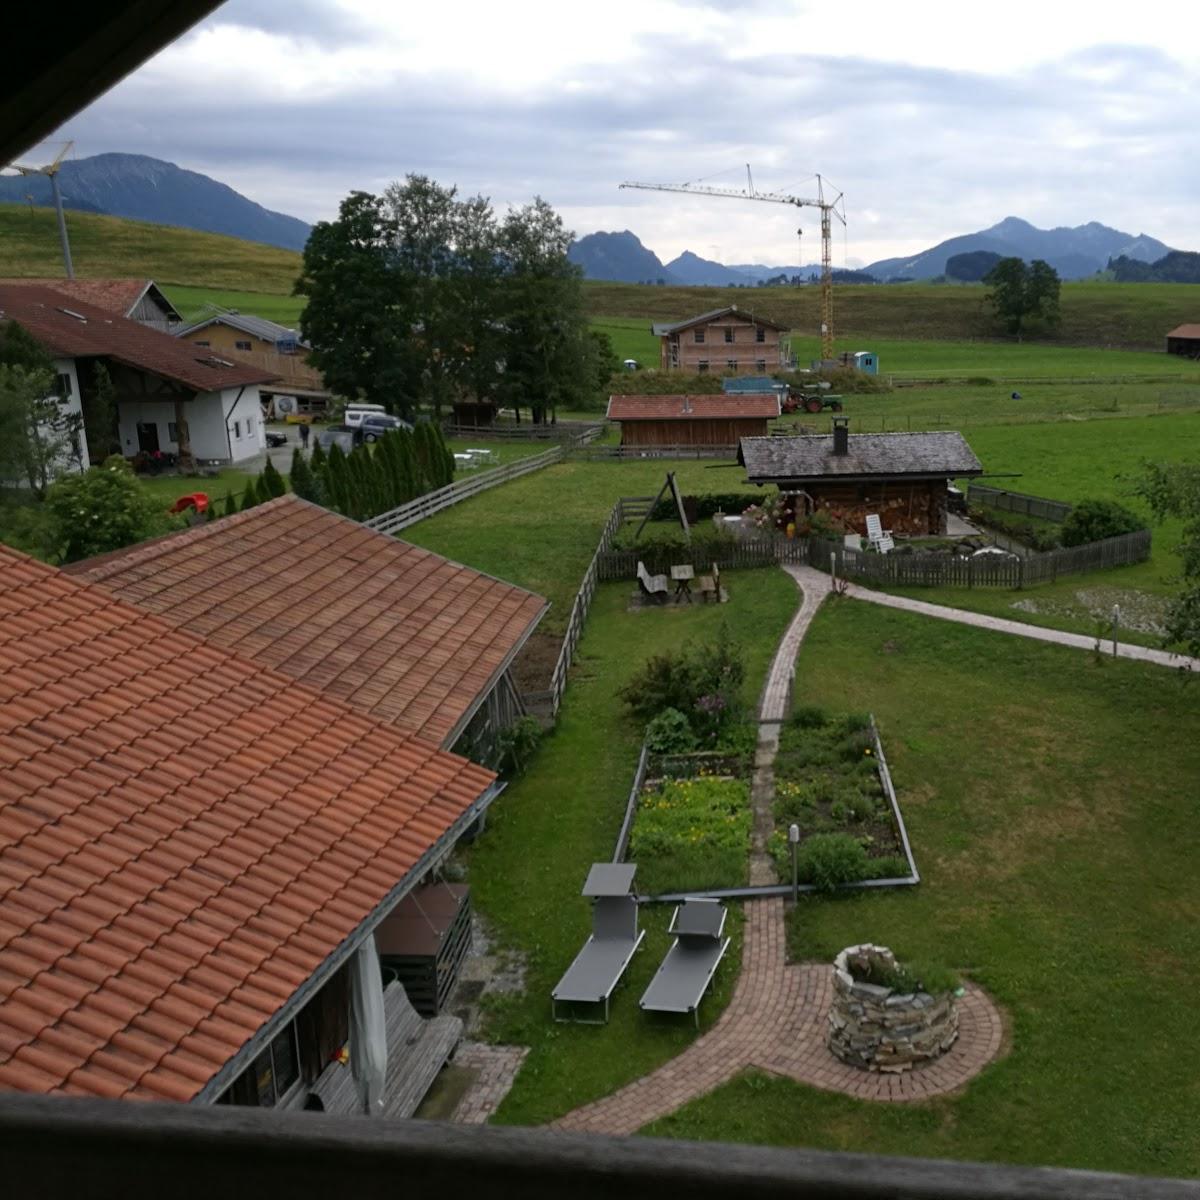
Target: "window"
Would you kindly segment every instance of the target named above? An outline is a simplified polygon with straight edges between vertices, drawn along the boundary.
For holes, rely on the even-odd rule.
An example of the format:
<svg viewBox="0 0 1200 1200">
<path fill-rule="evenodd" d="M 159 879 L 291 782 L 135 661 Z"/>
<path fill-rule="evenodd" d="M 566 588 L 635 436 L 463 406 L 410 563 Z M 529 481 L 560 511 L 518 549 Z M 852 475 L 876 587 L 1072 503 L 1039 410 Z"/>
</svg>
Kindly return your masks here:
<svg viewBox="0 0 1200 1200">
<path fill-rule="evenodd" d="M 251 415 L 246 418 L 246 431 L 248 436 L 253 436 L 255 426 L 254 423 L 254 417 Z"/>
<path fill-rule="evenodd" d="M 285 1029 L 272 1040 L 271 1044 L 260 1053 L 251 1066 L 219 1099 L 219 1103 L 269 1108 L 276 1106 L 300 1078 L 299 1060 L 294 1022 L 289 1022 Z"/>
<path fill-rule="evenodd" d="M 697 365 L 697 369 L 698 373 L 709 373 L 709 360 L 700 360 Z"/>
<path fill-rule="evenodd" d="M 174 443 L 178 444 L 179 440 L 179 429 L 177 423 L 173 422 L 168 422 L 168 440 Z"/>
<path fill-rule="evenodd" d="M 706 335 L 704 328 L 699 328 L 694 331 L 694 342 L 698 344 L 704 344 Z"/>
<path fill-rule="evenodd" d="M 729 359 L 726 364 L 728 372 L 736 372 L 738 369 L 738 360 L 734 359 Z"/>
<path fill-rule="evenodd" d="M 241 422 L 235 419 L 234 426 L 234 438 L 240 439 L 242 435 L 241 432 Z"/>
<path fill-rule="evenodd" d="M 758 359 L 756 362 L 756 370 L 760 373 L 765 373 L 766 369 L 766 359 Z"/>
<path fill-rule="evenodd" d="M 755 332 L 755 339 L 757 343 L 764 343 L 766 340 L 766 332 L 764 328 L 760 327 L 756 327 Z"/>
<path fill-rule="evenodd" d="M 724 339 L 725 343 L 730 344 L 734 343 L 735 339 L 734 334 L 734 329 L 731 327 L 726 327 L 724 331 Z"/>
<path fill-rule="evenodd" d="M 72 396 L 72 387 L 71 376 L 67 373 L 61 373 L 57 374 L 56 393 L 60 398 L 66 399 Z"/>
<path fill-rule="evenodd" d="M 252 343 L 248 341 L 239 340 L 235 342 L 235 349 L 239 351 L 250 351 L 252 348 Z"/>
</svg>

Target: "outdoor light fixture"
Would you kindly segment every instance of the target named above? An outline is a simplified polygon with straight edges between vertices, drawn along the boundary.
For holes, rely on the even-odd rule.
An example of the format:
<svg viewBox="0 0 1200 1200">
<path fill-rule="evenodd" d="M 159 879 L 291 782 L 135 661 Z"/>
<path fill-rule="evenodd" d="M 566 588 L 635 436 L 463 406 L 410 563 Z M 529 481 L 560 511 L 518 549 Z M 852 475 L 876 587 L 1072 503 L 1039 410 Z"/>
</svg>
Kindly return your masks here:
<svg viewBox="0 0 1200 1200">
<path fill-rule="evenodd" d="M 794 823 L 789 826 L 788 833 L 788 840 L 791 848 L 793 904 L 798 903 L 798 847 L 800 839 L 800 832 L 798 824 Z"/>
</svg>

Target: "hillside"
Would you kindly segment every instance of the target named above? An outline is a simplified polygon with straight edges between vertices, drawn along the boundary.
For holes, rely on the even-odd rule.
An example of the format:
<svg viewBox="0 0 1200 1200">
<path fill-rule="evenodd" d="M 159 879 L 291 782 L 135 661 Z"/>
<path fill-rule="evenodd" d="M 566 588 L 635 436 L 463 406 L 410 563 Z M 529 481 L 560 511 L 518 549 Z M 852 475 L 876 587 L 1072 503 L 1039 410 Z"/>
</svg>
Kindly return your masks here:
<svg viewBox="0 0 1200 1200">
<path fill-rule="evenodd" d="M 302 250 L 312 227 L 296 218 L 266 209 L 225 184 L 207 176 L 146 155 L 107 153 L 64 162 L 58 174 L 65 207 L 226 235 L 292 250 Z M 40 207 L 53 204 L 49 179 L 43 176 L 0 178 L 0 203 L 25 203 L 29 195 Z"/>
<path fill-rule="evenodd" d="M 179 283 L 202 287 L 289 294 L 300 269 L 299 253 L 216 234 L 74 211 L 66 214 L 75 271 L 79 277 L 150 277 L 162 284 Z M 54 211 L 49 209 L 0 204 L 0 276 L 58 276 L 63 271 Z"/>
<path fill-rule="evenodd" d="M 995 340 L 998 328 L 984 302 L 985 288 L 980 285 L 901 284 L 884 286 L 844 285 L 835 288 L 835 334 L 866 340 L 875 337 L 950 340 Z M 1200 321 L 1200 290 L 1189 284 L 1122 284 L 1087 281 L 1063 284 L 1061 296 L 1062 323 L 1054 342 L 1065 345 L 1162 350 L 1166 332 L 1180 323 Z M 799 334 L 818 329 L 819 289 L 815 287 L 762 289 L 651 287 L 591 281 L 585 285 L 585 301 L 591 317 L 633 317 L 659 321 L 675 320 L 731 304 L 790 325 Z"/>
</svg>

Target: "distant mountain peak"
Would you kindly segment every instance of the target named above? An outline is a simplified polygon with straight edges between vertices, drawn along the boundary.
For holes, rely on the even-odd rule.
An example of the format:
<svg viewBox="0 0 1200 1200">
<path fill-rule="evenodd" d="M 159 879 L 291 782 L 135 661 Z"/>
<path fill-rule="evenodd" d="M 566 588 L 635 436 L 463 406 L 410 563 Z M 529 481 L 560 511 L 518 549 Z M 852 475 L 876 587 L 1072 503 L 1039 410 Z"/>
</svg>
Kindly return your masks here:
<svg viewBox="0 0 1200 1200">
<path fill-rule="evenodd" d="M 618 231 L 601 231 L 587 235 L 573 242 L 568 252 L 570 260 L 583 268 L 586 278 L 624 282 L 657 282 L 660 278 L 666 283 L 678 282 L 654 253 L 645 247 L 631 230 Z"/>
<path fill-rule="evenodd" d="M 64 162 L 58 175 L 66 207 L 216 233 L 293 250 L 302 249 L 312 228 L 306 223 L 286 214 L 271 211 L 244 196 L 226 184 L 163 159 L 135 153 L 109 152 Z M 0 202 L 23 203 L 31 194 L 36 205 L 52 203 L 49 180 L 43 176 L 0 178 Z"/>
</svg>

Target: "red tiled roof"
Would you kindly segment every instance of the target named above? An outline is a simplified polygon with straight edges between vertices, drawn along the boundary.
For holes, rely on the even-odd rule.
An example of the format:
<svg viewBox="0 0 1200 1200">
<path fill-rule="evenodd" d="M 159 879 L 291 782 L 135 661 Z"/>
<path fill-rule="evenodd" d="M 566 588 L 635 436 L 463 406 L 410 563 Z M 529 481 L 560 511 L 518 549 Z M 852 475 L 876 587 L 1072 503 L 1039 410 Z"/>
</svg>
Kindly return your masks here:
<svg viewBox="0 0 1200 1200">
<path fill-rule="evenodd" d="M 541 597 L 288 495 L 254 509 L 68 568 L 208 641 L 277 669 L 405 731 L 442 743 L 453 739 L 545 612 L 548 603 Z"/>
<path fill-rule="evenodd" d="M 214 357 L 213 353 L 81 300 L 70 299 L 47 286 L 0 284 L 0 320 L 12 319 L 52 354 L 63 357 L 102 356 L 180 383 L 201 393 L 277 379 L 276 373 Z"/>
<path fill-rule="evenodd" d="M 200 641 L 107 592 L 0 546 L 0 957 L 0 1089 L 185 1101 L 193 1098 L 368 919 L 419 861 L 467 813 L 495 779 L 491 773 L 258 665 Z"/>
<path fill-rule="evenodd" d="M 780 416 L 780 400 L 775 394 L 637 395 L 614 395 L 610 397 L 607 413 L 608 419 L 621 421 L 762 418 L 772 418 Z"/>
<path fill-rule="evenodd" d="M 12 285 L 24 287 L 33 286 L 48 288 L 64 296 L 90 304 L 111 314 L 127 317 L 146 291 L 153 284 L 153 280 L 143 279 L 102 278 L 88 279 L 13 278 L 0 278 L 0 287 Z"/>
</svg>

